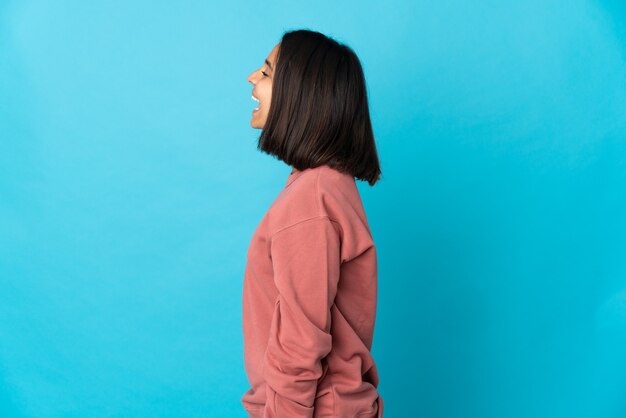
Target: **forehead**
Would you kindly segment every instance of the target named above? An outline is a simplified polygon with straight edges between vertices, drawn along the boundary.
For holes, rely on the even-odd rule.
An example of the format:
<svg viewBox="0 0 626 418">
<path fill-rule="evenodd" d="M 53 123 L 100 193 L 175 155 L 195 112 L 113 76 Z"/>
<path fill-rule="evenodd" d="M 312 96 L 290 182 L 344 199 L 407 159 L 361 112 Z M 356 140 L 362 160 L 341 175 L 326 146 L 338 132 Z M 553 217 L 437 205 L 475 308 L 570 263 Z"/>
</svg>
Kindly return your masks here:
<svg viewBox="0 0 626 418">
<path fill-rule="evenodd" d="M 267 57 L 268 60 L 273 63 L 275 60 L 276 56 L 278 52 L 279 46 L 281 44 L 278 44 L 274 46 Z"/>
</svg>

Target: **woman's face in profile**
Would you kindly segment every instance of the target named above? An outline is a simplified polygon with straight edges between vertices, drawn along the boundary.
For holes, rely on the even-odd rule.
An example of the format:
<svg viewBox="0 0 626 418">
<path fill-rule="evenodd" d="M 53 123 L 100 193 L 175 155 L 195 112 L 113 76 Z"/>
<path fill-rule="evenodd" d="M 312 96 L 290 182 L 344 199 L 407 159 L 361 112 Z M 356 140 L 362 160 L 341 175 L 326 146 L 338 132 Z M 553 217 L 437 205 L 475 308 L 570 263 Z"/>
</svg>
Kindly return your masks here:
<svg viewBox="0 0 626 418">
<path fill-rule="evenodd" d="M 253 100 L 258 101 L 258 107 L 252 111 L 251 127 L 261 129 L 264 127 L 270 109 L 272 89 L 272 81 L 274 74 L 278 49 L 280 44 L 276 44 L 261 67 L 254 71 L 248 76 L 248 80 L 254 87 L 252 91 Z"/>
</svg>

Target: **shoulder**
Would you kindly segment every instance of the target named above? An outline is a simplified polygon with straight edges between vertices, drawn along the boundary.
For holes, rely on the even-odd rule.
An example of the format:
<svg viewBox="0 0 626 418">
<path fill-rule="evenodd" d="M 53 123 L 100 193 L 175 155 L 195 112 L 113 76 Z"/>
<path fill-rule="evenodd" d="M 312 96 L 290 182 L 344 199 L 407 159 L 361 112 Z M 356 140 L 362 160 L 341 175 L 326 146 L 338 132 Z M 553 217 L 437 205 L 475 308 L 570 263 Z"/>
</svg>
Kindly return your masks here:
<svg viewBox="0 0 626 418">
<path fill-rule="evenodd" d="M 268 218 L 270 235 L 275 232 L 310 219 L 325 217 L 344 229 L 350 224 L 361 223 L 367 227 L 367 222 L 358 189 L 354 178 L 351 174 L 342 172 L 331 167 L 324 165 L 295 173 L 296 177 L 290 180 L 272 204 Z"/>
<path fill-rule="evenodd" d="M 269 236 L 285 228 L 299 223 L 308 219 L 314 218 L 320 215 L 317 205 L 316 193 L 317 187 L 317 170 L 308 170 L 289 175 L 286 185 L 271 205 L 267 215 L 268 217 Z"/>
<path fill-rule="evenodd" d="M 341 244 L 341 261 L 351 260 L 374 245 L 373 239 L 361 199 L 353 176 L 325 166 L 305 170 L 287 184 L 272 205 L 268 214 L 268 243 L 290 230 L 289 237 L 295 237 L 299 240 L 309 240 L 324 231 L 335 231 Z"/>
</svg>

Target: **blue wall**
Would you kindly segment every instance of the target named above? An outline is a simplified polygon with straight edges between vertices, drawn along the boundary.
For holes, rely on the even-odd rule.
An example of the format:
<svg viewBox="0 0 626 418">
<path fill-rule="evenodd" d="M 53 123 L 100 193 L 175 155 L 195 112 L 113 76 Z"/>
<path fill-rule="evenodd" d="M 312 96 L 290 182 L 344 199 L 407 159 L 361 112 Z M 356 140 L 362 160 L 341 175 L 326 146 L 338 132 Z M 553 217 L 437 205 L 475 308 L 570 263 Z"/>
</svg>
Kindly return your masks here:
<svg viewBox="0 0 626 418">
<path fill-rule="evenodd" d="M 386 418 L 626 417 L 626 190 L 626 4 L 620 1 L 515 1 L 292 2 L 239 2 L 218 6 L 204 2 L 5 1 L 0 2 L 0 417 L 245 417 L 239 398 L 248 387 L 242 361 L 241 292 L 246 250 L 253 230 L 292 169 L 255 149 L 259 131 L 250 128 L 252 86 L 245 79 L 264 59 L 285 29 L 315 28 L 353 47 L 362 60 L 368 84 L 373 121 L 384 177 L 374 188 L 358 182 L 379 252 L 379 308 L 373 353 L 379 367 Z"/>
</svg>

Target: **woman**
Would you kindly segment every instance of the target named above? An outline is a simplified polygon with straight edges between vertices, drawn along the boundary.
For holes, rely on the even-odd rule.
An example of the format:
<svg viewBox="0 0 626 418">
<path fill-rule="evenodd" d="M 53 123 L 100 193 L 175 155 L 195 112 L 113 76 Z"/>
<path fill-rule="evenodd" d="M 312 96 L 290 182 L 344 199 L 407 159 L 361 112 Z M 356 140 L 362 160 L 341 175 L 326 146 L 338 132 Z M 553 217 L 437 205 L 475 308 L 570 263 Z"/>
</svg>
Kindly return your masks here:
<svg viewBox="0 0 626 418">
<path fill-rule="evenodd" d="M 320 33 L 306 30 L 285 32 L 260 68 L 249 75 L 248 80 L 253 86 L 252 95 L 259 105 L 252 113 L 251 127 L 262 129 L 258 148 L 294 167 L 284 187 L 256 228 L 248 250 L 243 289 L 243 324 L 245 368 L 251 388 L 240 399 L 252 418 L 341 417 L 382 417 L 383 401 L 377 390 L 379 376 L 371 352 L 377 300 L 377 263 L 376 250 L 354 177 L 374 185 L 381 175 L 370 119 L 362 66 L 353 50 Z"/>
</svg>

